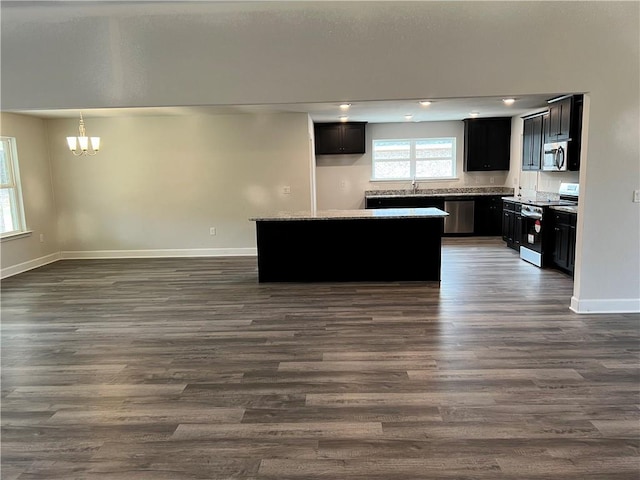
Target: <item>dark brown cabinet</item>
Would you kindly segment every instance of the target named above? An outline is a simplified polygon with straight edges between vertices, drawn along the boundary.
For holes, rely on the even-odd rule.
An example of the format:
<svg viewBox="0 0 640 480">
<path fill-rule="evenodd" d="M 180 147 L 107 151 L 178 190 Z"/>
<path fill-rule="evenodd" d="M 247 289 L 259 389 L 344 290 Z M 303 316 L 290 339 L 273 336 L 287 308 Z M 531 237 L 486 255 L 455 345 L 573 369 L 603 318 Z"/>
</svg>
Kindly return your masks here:
<svg viewBox="0 0 640 480">
<path fill-rule="evenodd" d="M 552 211 L 552 220 L 553 234 L 551 240 L 552 244 L 551 249 L 550 261 L 552 265 L 572 275 L 574 274 L 575 264 L 576 223 L 577 215 L 573 213 L 569 213 Z"/>
<path fill-rule="evenodd" d="M 503 201 L 502 224 L 502 237 L 509 248 L 519 251 L 521 243 L 522 231 L 521 203 L 505 200 Z"/>
<path fill-rule="evenodd" d="M 548 113 L 542 113 L 524 119 L 523 144 L 522 171 L 533 171 L 540 170 L 541 166 L 543 147 L 543 130 L 548 118 Z"/>
<path fill-rule="evenodd" d="M 549 115 L 547 120 L 544 124 L 544 136 L 543 143 L 549 143 L 561 141 L 568 141 L 568 145 L 566 154 L 568 163 L 567 168 L 570 170 L 576 171 L 580 169 L 581 143 L 583 107 L 584 98 L 582 94 L 577 94 L 564 97 L 549 102 Z"/>
<path fill-rule="evenodd" d="M 366 122 L 342 122 L 338 123 L 314 123 L 315 149 L 316 155 L 355 154 L 365 154 L 365 128 Z"/>
<path fill-rule="evenodd" d="M 365 209 L 388 208 L 421 208 L 434 207 L 442 210 L 444 207 L 444 197 L 432 196 L 394 196 L 390 197 L 369 197 L 365 199 Z"/>
<path fill-rule="evenodd" d="M 553 142 L 569 140 L 571 137 L 571 127 L 572 97 L 566 97 L 549 104 L 549 116 L 546 125 L 545 138 L 545 142 Z"/>
<path fill-rule="evenodd" d="M 503 203 L 502 196 L 479 196 L 475 198 L 474 219 L 474 235 L 483 236 L 497 236 L 501 235 L 502 225 L 502 217 Z"/>
<path fill-rule="evenodd" d="M 474 201 L 473 226 L 473 232 L 465 232 L 464 235 L 479 236 L 501 236 L 502 224 L 502 195 L 490 195 L 448 196 L 434 196 L 407 195 L 407 196 L 365 197 L 365 208 L 369 209 L 388 208 L 418 208 L 433 207 L 445 210 L 445 201 L 460 200 Z M 460 233 L 445 233 L 444 236 L 453 236 L 460 235 Z"/>
<path fill-rule="evenodd" d="M 464 119 L 464 171 L 492 171 L 509 170 L 510 166 L 511 117 L 494 117 L 492 118 Z"/>
</svg>

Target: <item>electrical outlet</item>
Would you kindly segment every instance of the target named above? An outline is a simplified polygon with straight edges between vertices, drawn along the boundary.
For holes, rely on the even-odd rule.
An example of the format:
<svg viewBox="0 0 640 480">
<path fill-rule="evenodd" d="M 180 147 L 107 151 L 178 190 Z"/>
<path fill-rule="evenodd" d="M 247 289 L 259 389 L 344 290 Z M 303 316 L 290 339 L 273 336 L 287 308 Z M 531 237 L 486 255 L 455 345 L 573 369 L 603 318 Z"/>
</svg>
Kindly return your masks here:
<svg viewBox="0 0 640 480">
<path fill-rule="evenodd" d="M 346 187 L 346 182 L 345 180 L 341 180 L 340 183 L 340 187 L 341 189 L 345 189 Z"/>
<path fill-rule="evenodd" d="M 45 239 L 44 241 L 44 235 L 42 232 L 39 237 L 40 242 L 43 243 L 44 243 Z"/>
<path fill-rule="evenodd" d="M 282 190 L 283 194 L 289 194 L 291 193 L 291 189 L 290 186 L 284 186 Z"/>
<path fill-rule="evenodd" d="M 495 179 L 494 177 L 490 177 L 490 184 L 494 184 L 495 183 Z"/>
<path fill-rule="evenodd" d="M 210 227 L 210 231 L 209 231 L 211 236 L 215 236 L 216 234 L 216 228 L 214 227 Z"/>
<path fill-rule="evenodd" d="M 633 202 L 636 203 L 640 203 L 640 190 L 634 190 L 633 195 Z"/>
</svg>

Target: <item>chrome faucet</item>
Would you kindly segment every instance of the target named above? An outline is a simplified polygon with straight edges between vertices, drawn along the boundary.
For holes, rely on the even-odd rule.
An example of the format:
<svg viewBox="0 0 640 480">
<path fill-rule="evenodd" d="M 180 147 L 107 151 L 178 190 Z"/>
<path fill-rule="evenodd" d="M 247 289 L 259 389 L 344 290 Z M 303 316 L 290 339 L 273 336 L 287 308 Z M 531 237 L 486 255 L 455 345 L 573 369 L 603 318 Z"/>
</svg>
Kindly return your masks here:
<svg viewBox="0 0 640 480">
<path fill-rule="evenodd" d="M 414 194 L 416 193 L 418 188 L 418 184 L 416 181 L 416 177 L 414 174 L 414 176 L 411 183 L 412 187 L 412 191 Z"/>
</svg>

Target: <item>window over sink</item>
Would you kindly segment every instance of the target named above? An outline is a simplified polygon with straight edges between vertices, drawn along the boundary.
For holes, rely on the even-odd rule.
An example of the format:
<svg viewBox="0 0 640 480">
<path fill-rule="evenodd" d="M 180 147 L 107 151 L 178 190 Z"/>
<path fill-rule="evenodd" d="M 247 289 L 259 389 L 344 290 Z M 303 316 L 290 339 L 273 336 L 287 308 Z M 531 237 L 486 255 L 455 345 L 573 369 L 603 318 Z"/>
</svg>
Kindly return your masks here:
<svg viewBox="0 0 640 480">
<path fill-rule="evenodd" d="M 426 180 L 455 178 L 456 156 L 456 138 L 421 138 L 417 139 L 373 139 L 372 158 L 372 180 Z"/>
</svg>

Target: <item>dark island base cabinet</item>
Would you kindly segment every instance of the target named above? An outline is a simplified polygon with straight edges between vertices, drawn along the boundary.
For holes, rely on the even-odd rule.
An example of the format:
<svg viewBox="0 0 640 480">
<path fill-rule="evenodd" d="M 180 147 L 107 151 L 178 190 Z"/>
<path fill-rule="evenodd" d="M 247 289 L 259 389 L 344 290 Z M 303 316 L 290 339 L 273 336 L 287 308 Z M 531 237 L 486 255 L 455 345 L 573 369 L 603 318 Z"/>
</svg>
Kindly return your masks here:
<svg viewBox="0 0 640 480">
<path fill-rule="evenodd" d="M 364 219 L 256 221 L 259 282 L 306 282 L 401 281 L 440 281 L 441 259 L 441 240 L 444 222 L 443 218 L 410 218 L 394 219 L 387 218 L 378 220 Z"/>
</svg>

